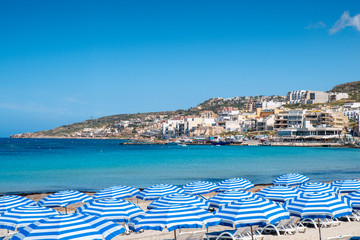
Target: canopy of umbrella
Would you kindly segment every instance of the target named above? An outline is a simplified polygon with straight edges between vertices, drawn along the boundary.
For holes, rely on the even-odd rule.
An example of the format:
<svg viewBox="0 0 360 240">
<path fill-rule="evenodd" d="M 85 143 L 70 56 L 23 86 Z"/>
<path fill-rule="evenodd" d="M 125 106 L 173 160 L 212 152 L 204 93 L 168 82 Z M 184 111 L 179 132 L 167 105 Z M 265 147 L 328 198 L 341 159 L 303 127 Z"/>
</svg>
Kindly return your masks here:
<svg viewBox="0 0 360 240">
<path fill-rule="evenodd" d="M 255 186 L 249 180 L 242 178 L 230 178 L 232 179 L 228 179 L 221 181 L 222 182 L 218 183 L 218 187 L 217 191 L 224 192 L 224 191 L 233 190 L 246 190 L 250 189 Z"/>
<path fill-rule="evenodd" d="M 141 208 L 134 204 L 130 202 L 120 199 L 101 199 L 103 200 L 93 201 L 88 203 L 76 209 L 76 213 L 79 213 L 93 215 L 104 218 L 108 220 L 115 222 L 129 222 L 133 218 L 144 212 Z"/>
<path fill-rule="evenodd" d="M 326 183 L 316 182 L 312 182 L 310 183 L 305 183 L 299 186 L 297 189 L 303 193 L 314 193 L 318 192 L 325 193 L 338 193 L 339 189 L 338 188 Z"/>
<path fill-rule="evenodd" d="M 21 206 L 31 205 L 36 204 L 36 202 L 27 198 L 21 196 L 13 195 L 8 195 L 0 197 L 0 213 L 2 213 L 10 209 Z"/>
<path fill-rule="evenodd" d="M 273 184 L 275 185 L 292 186 L 301 184 L 306 182 L 309 181 L 309 178 L 303 175 L 296 173 L 290 173 L 278 177 L 273 180 Z"/>
<path fill-rule="evenodd" d="M 349 200 L 346 200 L 344 197 L 337 194 L 327 193 L 302 193 L 293 199 L 291 199 L 284 204 L 287 210 L 293 215 L 302 218 L 308 218 L 312 219 L 319 218 L 337 218 L 343 216 L 352 214 L 352 209 Z"/>
<path fill-rule="evenodd" d="M 211 207 L 214 207 L 219 208 L 219 207 L 227 204 L 228 203 L 236 201 L 243 199 L 252 198 L 257 198 L 259 197 L 250 192 L 238 190 L 233 190 L 235 191 L 228 191 L 220 193 L 214 196 L 207 201 L 209 202 Z"/>
<path fill-rule="evenodd" d="M 13 208 L 1 214 L 0 219 L 0 228 L 5 229 L 12 230 L 14 231 L 19 229 L 39 220 L 52 216 L 60 214 L 60 213 L 50 208 L 38 206 L 39 205 L 27 205 L 29 206 L 24 206 Z"/>
<path fill-rule="evenodd" d="M 228 226 L 238 228 L 248 226 L 253 226 L 255 225 L 264 226 L 268 224 L 273 224 L 283 219 L 290 219 L 289 212 L 285 209 L 279 204 L 270 200 L 261 198 L 254 198 L 252 199 L 242 199 L 238 201 L 231 202 L 221 207 L 215 212 L 215 216 L 216 216 L 222 219 L 220 225 Z"/>
<path fill-rule="evenodd" d="M 161 197 L 171 194 L 180 193 L 184 193 L 184 191 L 180 188 L 173 185 L 165 184 L 157 184 L 147 188 L 136 195 L 137 198 L 144 200 L 155 200 Z"/>
<path fill-rule="evenodd" d="M 149 204 L 147 208 L 150 209 L 161 207 L 167 207 L 170 205 L 179 204 L 196 206 L 200 208 L 207 209 L 209 208 L 209 203 L 204 199 L 196 196 L 185 194 L 172 194 L 165 196 L 153 201 Z"/>
<path fill-rule="evenodd" d="M 349 199 L 351 204 L 352 204 L 353 209 L 358 210 L 360 210 L 360 190 L 357 190 L 357 191 L 350 193 L 344 196 L 345 198 Z"/>
<path fill-rule="evenodd" d="M 212 226 L 219 225 L 220 219 L 216 217 L 211 213 L 201 208 L 195 206 L 189 205 L 171 205 L 167 207 L 160 207 L 152 209 L 140 215 L 133 220 L 129 225 L 130 229 L 137 231 L 142 229 L 147 230 L 156 230 L 161 231 L 166 228 L 169 231 L 173 231 L 177 229 L 186 228 L 199 228 Z"/>
<path fill-rule="evenodd" d="M 127 186 L 113 186 L 101 190 L 93 195 L 93 199 L 95 200 L 102 199 L 122 199 L 131 197 L 139 193 L 140 191 L 137 189 L 133 187 Z"/>
<path fill-rule="evenodd" d="M 205 181 L 196 181 L 194 182 L 188 183 L 182 187 L 182 188 L 186 194 L 197 195 L 199 195 L 209 193 L 217 190 L 218 186 L 215 184 L 211 182 Z"/>
<path fill-rule="evenodd" d="M 356 191 L 360 189 L 360 182 L 356 180 L 337 180 L 339 181 L 334 181 L 331 185 L 338 188 L 340 192 L 352 192 Z"/>
<path fill-rule="evenodd" d="M 275 201 L 283 202 L 287 200 L 295 197 L 298 196 L 299 192 L 299 190 L 298 189 L 284 186 L 270 186 L 256 193 L 256 195 L 260 196 L 261 197 Z"/>
<path fill-rule="evenodd" d="M 92 201 L 92 197 L 78 191 L 72 190 L 68 190 L 64 191 L 60 191 L 49 195 L 38 202 L 39 205 L 50 207 L 65 207 L 68 205 L 79 202 L 87 202 Z"/>
<path fill-rule="evenodd" d="M 319 219 L 322 218 L 336 218 L 353 214 L 352 213 L 352 208 L 349 200 L 345 199 L 344 197 L 337 194 L 327 193 L 302 193 L 293 199 L 291 199 L 284 204 L 287 210 L 294 216 L 304 219 L 318 219 L 318 224 L 320 224 Z M 319 236 L 321 240 L 321 229 L 319 226 Z"/>
<path fill-rule="evenodd" d="M 125 231 L 125 228 L 120 225 L 99 217 L 95 216 L 79 214 L 66 214 L 62 215 L 57 215 L 44 219 L 40 220 L 20 229 L 11 239 L 13 240 L 32 239 L 56 239 L 60 240 L 77 239 L 97 240 L 102 239 L 109 240 Z"/>
</svg>

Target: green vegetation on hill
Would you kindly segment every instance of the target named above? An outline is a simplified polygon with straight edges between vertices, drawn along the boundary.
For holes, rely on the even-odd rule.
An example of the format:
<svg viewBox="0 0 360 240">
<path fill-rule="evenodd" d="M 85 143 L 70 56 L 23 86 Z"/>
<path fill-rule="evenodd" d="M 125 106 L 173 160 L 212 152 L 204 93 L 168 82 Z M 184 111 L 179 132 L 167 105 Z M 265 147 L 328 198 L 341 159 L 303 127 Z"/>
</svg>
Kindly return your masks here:
<svg viewBox="0 0 360 240">
<path fill-rule="evenodd" d="M 147 113 L 127 114 L 122 114 L 107 116 L 96 119 L 85 120 L 85 121 L 57 127 L 53 129 L 45 131 L 35 132 L 39 134 L 51 136 L 66 136 L 71 133 L 79 131 L 85 128 L 93 128 L 112 127 L 114 123 L 122 121 L 126 121 L 132 119 L 141 118 L 152 115 L 168 115 L 166 116 L 176 115 L 180 110 L 176 111 L 156 112 Z"/>
<path fill-rule="evenodd" d="M 85 121 L 62 126 L 46 131 L 41 131 L 34 133 L 34 136 L 40 136 L 67 137 L 76 132 L 82 131 L 85 128 L 104 128 L 113 127 L 115 123 L 129 120 L 141 122 L 153 122 L 155 118 L 166 119 L 176 116 L 198 116 L 202 110 L 209 110 L 217 113 L 221 107 L 234 107 L 242 109 L 246 103 L 253 102 L 266 99 L 267 101 L 271 100 L 278 101 L 284 101 L 283 96 L 270 96 L 266 97 L 262 96 L 255 96 L 253 97 L 237 97 L 225 99 L 223 98 L 212 98 L 207 100 L 192 108 L 185 110 L 180 109 L 175 111 L 153 112 L 148 113 L 126 114 L 122 114 L 107 116 L 96 119 L 85 120 Z M 360 81 L 336 85 L 330 92 L 345 92 L 349 94 L 350 99 L 346 100 L 342 100 L 330 103 L 326 103 L 327 106 L 342 106 L 344 103 L 354 101 L 360 101 Z M 290 105 L 284 105 L 284 107 L 292 109 L 308 109 L 319 108 L 325 104 L 292 104 Z M 124 136 L 130 135 L 133 133 L 137 132 L 136 123 L 131 130 L 133 132 L 124 132 Z"/>
<path fill-rule="evenodd" d="M 360 81 L 356 81 L 347 83 L 343 84 L 337 85 L 330 91 L 333 92 L 344 92 L 349 94 L 349 98 L 356 101 L 360 101 Z"/>
<path fill-rule="evenodd" d="M 302 109 L 306 110 L 315 109 L 319 108 L 325 105 L 328 106 L 332 107 L 339 106 L 343 106 L 345 103 L 354 102 L 354 100 L 345 99 L 341 100 L 332 102 L 325 103 L 307 104 L 287 104 L 283 105 L 283 107 L 291 109 Z"/>
</svg>

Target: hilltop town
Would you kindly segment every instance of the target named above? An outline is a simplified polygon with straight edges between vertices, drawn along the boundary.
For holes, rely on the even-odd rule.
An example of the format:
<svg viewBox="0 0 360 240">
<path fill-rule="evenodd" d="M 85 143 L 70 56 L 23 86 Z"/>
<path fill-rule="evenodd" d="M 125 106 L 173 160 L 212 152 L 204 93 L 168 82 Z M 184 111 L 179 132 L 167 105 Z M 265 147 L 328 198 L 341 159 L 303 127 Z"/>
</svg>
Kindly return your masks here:
<svg viewBox="0 0 360 240">
<path fill-rule="evenodd" d="M 327 92 L 306 90 L 289 91 L 285 96 L 248 96 L 228 98 L 212 98 L 191 109 L 162 112 L 114 115 L 63 126 L 46 131 L 13 135 L 12 138 L 114 138 L 129 139 L 133 143 L 192 143 L 203 144 L 211 142 L 224 143 L 230 142 L 242 144 L 249 139 L 258 139 L 271 145 L 298 144 L 309 142 L 316 144 L 323 144 L 356 143 L 359 132 L 360 101 L 359 97 L 360 81 L 335 86 L 332 90 Z"/>
</svg>

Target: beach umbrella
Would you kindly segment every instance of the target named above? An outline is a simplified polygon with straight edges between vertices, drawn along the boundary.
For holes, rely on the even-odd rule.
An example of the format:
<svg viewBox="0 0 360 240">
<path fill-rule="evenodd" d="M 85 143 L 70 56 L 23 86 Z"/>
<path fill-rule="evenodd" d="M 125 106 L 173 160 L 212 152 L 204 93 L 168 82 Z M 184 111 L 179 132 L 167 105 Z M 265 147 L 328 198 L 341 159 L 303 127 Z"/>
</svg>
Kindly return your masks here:
<svg viewBox="0 0 360 240">
<path fill-rule="evenodd" d="M 197 181 L 189 183 L 188 183 L 182 187 L 186 194 L 199 195 L 209 193 L 217 190 L 217 185 L 211 182 L 205 181 Z"/>
<path fill-rule="evenodd" d="M 220 193 L 214 196 L 207 201 L 209 202 L 211 207 L 213 207 L 220 208 L 218 207 L 228 204 L 226 203 L 237 201 L 242 199 L 253 198 L 257 198 L 259 197 L 250 192 L 238 190 L 234 190 L 232 191 L 228 191 Z"/>
<path fill-rule="evenodd" d="M 157 184 L 147 188 L 136 195 L 137 198 L 144 200 L 155 200 L 163 196 L 170 195 L 168 194 L 182 193 L 184 192 L 182 189 L 173 185 L 165 184 Z"/>
<path fill-rule="evenodd" d="M 352 209 L 350 205 L 350 201 L 342 196 L 337 194 L 327 193 L 300 193 L 298 196 L 284 203 L 285 208 L 294 216 L 304 219 L 308 218 L 311 219 L 318 219 L 319 231 L 319 236 L 321 240 L 320 218 L 336 218 L 348 215 L 352 215 Z"/>
<path fill-rule="evenodd" d="M 250 189 L 255 186 L 249 180 L 242 178 L 230 178 L 232 179 L 228 179 L 224 180 L 217 184 L 218 186 L 218 187 L 217 191 L 224 192 L 224 191 L 233 190 L 246 190 Z"/>
<path fill-rule="evenodd" d="M 297 187 L 298 190 L 304 193 L 313 193 L 317 192 L 326 193 L 338 193 L 339 189 L 336 187 L 330 185 L 330 184 L 318 182 L 313 182 L 309 183 L 305 183 Z"/>
<path fill-rule="evenodd" d="M 306 182 L 309 181 L 309 178 L 303 175 L 296 173 L 290 173 L 288 174 L 282 175 L 274 179 L 273 182 L 274 185 L 278 185 L 289 186 L 298 185 Z"/>
<path fill-rule="evenodd" d="M 144 212 L 141 208 L 134 204 L 130 202 L 120 199 L 101 199 L 103 200 L 93 201 L 88 203 L 76 209 L 75 213 L 79 213 L 93 215 L 104 218 L 111 221 L 116 222 L 126 222 Z"/>
<path fill-rule="evenodd" d="M 360 189 L 360 182 L 356 180 L 337 180 L 339 181 L 334 181 L 331 185 L 338 188 L 340 192 L 352 192 L 356 191 Z"/>
<path fill-rule="evenodd" d="M 16 230 L 26 226 L 41 219 L 60 214 L 60 213 L 50 208 L 40 206 L 36 205 L 28 205 L 26 206 L 22 206 L 11 209 L 1 214 L 0 219 L 0 228 L 5 229 L 16 231 Z"/>
<path fill-rule="evenodd" d="M 101 190 L 93 195 L 93 199 L 95 200 L 102 199 L 122 199 L 131 197 L 140 192 L 139 189 L 133 188 L 135 187 L 125 186 L 113 186 Z"/>
<path fill-rule="evenodd" d="M 152 209 L 140 215 L 131 221 L 129 224 L 130 229 L 135 231 L 144 230 L 152 230 L 163 231 L 165 228 L 169 231 L 174 231 L 174 235 L 176 240 L 176 229 L 189 228 L 199 228 L 213 226 L 218 225 L 221 219 L 217 218 L 213 214 L 209 212 L 204 209 L 194 206 L 190 205 L 171 205 L 167 207 L 160 207 Z"/>
<path fill-rule="evenodd" d="M 179 204 L 196 206 L 200 208 L 207 209 L 209 208 L 209 203 L 204 199 L 196 196 L 185 194 L 169 194 L 171 195 L 164 196 L 150 203 L 147 208 L 150 209 L 161 207 L 167 207 L 170 205 Z"/>
<path fill-rule="evenodd" d="M 261 197 L 275 201 L 283 202 L 287 200 L 295 197 L 299 194 L 299 190 L 298 189 L 284 186 L 270 186 L 256 193 L 256 195 L 260 196 Z"/>
<path fill-rule="evenodd" d="M 23 206 L 36 204 L 36 202 L 25 197 L 14 195 L 7 195 L 0 197 L 0 213 L 2 213 L 12 208 Z"/>
<path fill-rule="evenodd" d="M 288 211 L 286 210 L 279 204 L 270 200 L 261 198 L 252 199 L 242 199 L 238 201 L 232 202 L 220 207 L 215 213 L 215 217 L 216 216 L 222 219 L 220 225 L 228 226 L 236 228 L 245 227 L 251 227 L 252 240 L 253 236 L 252 226 L 257 225 L 261 226 L 265 226 L 268 224 L 274 224 L 281 220 L 290 218 Z"/>
<path fill-rule="evenodd" d="M 92 201 L 92 197 L 83 193 L 73 190 L 66 190 L 64 191 L 60 191 L 49 195 L 38 202 L 38 204 L 43 206 L 50 207 L 65 207 L 65 210 L 68 205 L 75 203 L 82 202 L 87 202 Z"/>
<path fill-rule="evenodd" d="M 360 190 L 357 190 L 357 191 L 350 193 L 344 196 L 345 198 L 349 199 L 352 205 L 353 209 L 360 210 Z"/>
<path fill-rule="evenodd" d="M 99 217 L 95 216 L 79 214 L 63 214 L 61 215 L 57 215 L 37 221 L 19 230 L 11 239 L 14 240 L 40 239 L 75 240 L 98 240 L 102 239 L 109 240 L 125 231 L 125 228 L 115 223 Z"/>
</svg>

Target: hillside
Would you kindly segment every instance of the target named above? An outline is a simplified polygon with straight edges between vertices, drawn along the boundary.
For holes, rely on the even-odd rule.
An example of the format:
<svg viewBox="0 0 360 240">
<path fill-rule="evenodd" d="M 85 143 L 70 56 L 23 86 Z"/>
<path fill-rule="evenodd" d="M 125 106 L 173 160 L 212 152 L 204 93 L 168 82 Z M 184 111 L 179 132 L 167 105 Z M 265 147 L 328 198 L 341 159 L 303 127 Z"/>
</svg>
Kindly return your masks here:
<svg viewBox="0 0 360 240">
<path fill-rule="evenodd" d="M 349 98 L 356 101 L 360 101 L 360 81 L 355 81 L 353 82 L 346 83 L 344 84 L 337 85 L 329 92 L 344 92 L 349 94 Z"/>
<path fill-rule="evenodd" d="M 199 116 L 201 111 L 208 110 L 217 113 L 221 107 L 226 106 L 236 107 L 242 109 L 245 104 L 264 101 L 286 101 L 285 96 L 241 96 L 230 98 L 211 98 L 201 103 L 194 107 L 184 110 L 180 109 L 175 111 L 153 112 L 146 113 L 126 114 L 121 114 L 106 116 L 96 119 L 85 120 L 85 121 L 62 126 L 49 130 L 41 131 L 33 133 L 29 133 L 13 135 L 12 137 L 27 137 L 52 137 L 56 138 L 79 137 L 108 137 L 125 138 L 158 137 L 161 131 L 161 122 L 166 119 L 175 118 L 179 119 L 185 116 Z M 351 100 L 360 101 L 360 81 L 337 85 L 329 92 L 345 92 L 349 94 Z M 295 108 L 310 109 L 318 105 L 300 104 L 284 105 L 284 107 L 295 109 Z M 338 105 L 339 107 L 350 100 L 343 100 L 331 103 L 327 103 L 331 106 Z M 92 129 L 90 134 L 84 129 Z"/>
<path fill-rule="evenodd" d="M 158 116 L 162 115 L 164 119 L 177 114 L 180 110 L 176 111 L 156 112 L 145 113 L 129 114 L 122 114 L 107 116 L 96 119 L 86 120 L 82 122 L 75 123 L 54 128 L 54 129 L 43 131 L 36 132 L 32 134 L 32 137 L 41 136 L 67 137 L 71 134 L 82 130 L 85 128 L 105 128 L 112 127 L 116 123 L 123 121 L 127 121 L 135 119 L 144 119 L 149 116 Z"/>
</svg>

